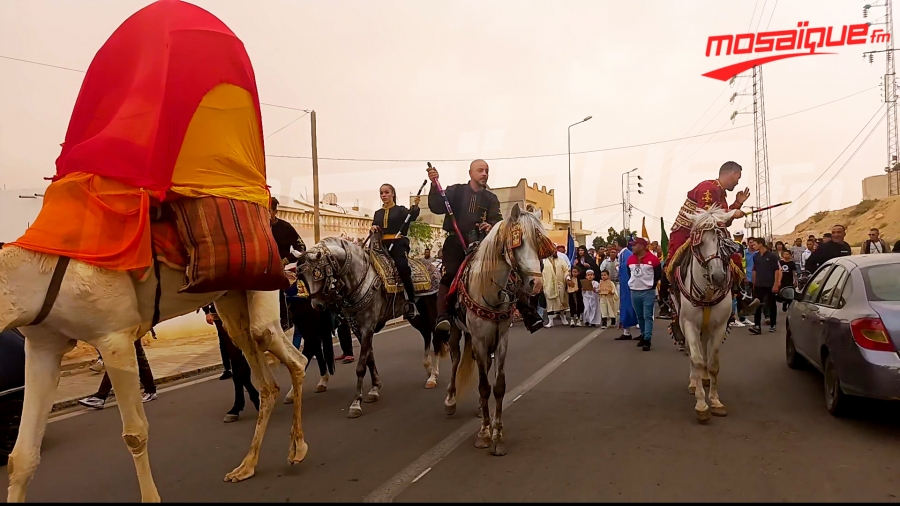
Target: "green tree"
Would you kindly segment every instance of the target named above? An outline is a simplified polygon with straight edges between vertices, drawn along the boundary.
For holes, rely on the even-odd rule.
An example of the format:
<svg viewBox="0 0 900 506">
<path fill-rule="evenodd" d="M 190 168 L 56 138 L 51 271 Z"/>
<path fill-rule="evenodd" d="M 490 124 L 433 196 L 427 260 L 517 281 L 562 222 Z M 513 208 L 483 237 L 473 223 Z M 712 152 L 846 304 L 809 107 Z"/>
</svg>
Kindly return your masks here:
<svg viewBox="0 0 900 506">
<path fill-rule="evenodd" d="M 611 245 L 617 241 L 619 237 L 630 237 L 634 232 L 626 229 L 621 231 L 617 231 L 612 227 L 608 228 L 607 243 Z"/>
<path fill-rule="evenodd" d="M 417 220 L 410 223 L 410 226 L 407 234 L 410 240 L 411 251 L 411 255 L 416 256 L 420 256 L 426 247 L 433 249 L 432 254 L 435 255 L 438 244 L 442 243 L 444 236 L 443 231 L 434 228 L 422 221 Z"/>
<path fill-rule="evenodd" d="M 607 241 L 602 237 L 601 236 L 597 236 L 592 240 L 592 245 L 595 250 L 598 249 L 607 247 L 608 245 Z"/>
</svg>

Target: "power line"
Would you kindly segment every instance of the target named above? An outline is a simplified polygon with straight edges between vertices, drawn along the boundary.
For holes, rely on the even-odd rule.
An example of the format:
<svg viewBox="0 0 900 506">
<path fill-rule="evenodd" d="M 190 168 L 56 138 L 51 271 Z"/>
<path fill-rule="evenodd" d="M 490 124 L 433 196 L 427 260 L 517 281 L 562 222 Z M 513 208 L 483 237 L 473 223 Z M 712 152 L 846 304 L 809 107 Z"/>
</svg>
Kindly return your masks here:
<svg viewBox="0 0 900 506">
<path fill-rule="evenodd" d="M 25 63 L 53 68 L 75 72 L 85 74 L 87 71 L 55 65 L 29 60 L 0 55 L 0 58 Z M 275 104 L 265 103 L 260 102 L 260 105 L 262 105 L 279 108 L 309 113 L 309 110 Z"/>
<path fill-rule="evenodd" d="M 726 129 L 721 129 L 715 132 L 699 134 L 670 139 L 627 145 L 575 152 L 571 154 L 584 154 L 628 149 L 703 137 L 712 136 L 720 133 L 748 128 L 753 125 L 743 125 Z M 319 160 L 359 162 L 417 163 L 434 162 L 470 162 L 470 159 L 379 159 L 340 158 L 319 157 Z M 768 119 L 767 123 L 805 112 L 848 99 L 878 87 L 874 86 L 864 90 L 821 104 L 781 116 Z M 553 154 L 525 155 L 518 156 L 490 158 L 492 160 L 508 160 L 541 158 L 567 156 L 567 153 L 555 153 Z M 266 157 L 293 159 L 311 159 L 311 156 L 288 155 L 281 155 L 267 154 Z"/>
<path fill-rule="evenodd" d="M 307 112 L 293 120 L 282 127 L 266 136 L 265 135 L 265 139 L 267 139 L 278 133 L 294 123 L 298 121 L 310 113 L 308 112 Z"/>
<path fill-rule="evenodd" d="M 811 204 L 816 197 L 844 170 L 857 153 L 865 144 L 880 124 L 883 119 L 887 116 L 886 112 L 872 128 L 863 140 L 841 167 L 815 195 L 812 196 L 807 203 L 803 206 L 793 215 L 781 224 L 783 226 L 799 214 L 804 209 Z"/>
<path fill-rule="evenodd" d="M 772 19 L 774 15 L 776 8 L 777 10 L 778 0 L 776 0 L 768 22 L 766 28 L 767 32 L 768 31 L 770 24 L 771 26 Z"/>
<path fill-rule="evenodd" d="M 872 116 L 842 151 L 837 156 L 825 170 L 821 172 L 817 178 L 799 195 L 794 198 L 792 202 L 799 202 L 800 197 L 807 193 L 830 169 L 850 147 L 877 116 L 884 106 L 881 105 Z M 789 204 L 772 217 L 775 218 L 783 214 L 791 204 Z"/>
<path fill-rule="evenodd" d="M 611 207 L 617 206 L 621 206 L 622 204 L 620 201 L 619 203 L 604 205 L 596 207 L 578 210 L 572 211 L 572 215 L 573 214 L 580 212 L 596 210 Z M 562 212 L 564 213 L 559 213 L 562 214 L 569 214 L 566 212 Z"/>
</svg>

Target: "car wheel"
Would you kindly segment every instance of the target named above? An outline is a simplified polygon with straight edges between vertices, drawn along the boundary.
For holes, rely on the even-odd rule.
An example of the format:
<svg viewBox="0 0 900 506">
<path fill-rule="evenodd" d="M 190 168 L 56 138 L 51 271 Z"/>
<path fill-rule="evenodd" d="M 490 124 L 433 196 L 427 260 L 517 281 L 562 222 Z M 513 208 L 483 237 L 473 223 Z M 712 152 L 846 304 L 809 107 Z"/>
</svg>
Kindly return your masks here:
<svg viewBox="0 0 900 506">
<path fill-rule="evenodd" d="M 8 458 L 14 447 L 19 429 L 23 406 L 23 395 L 22 392 L 10 395 L 0 400 L 0 467 L 7 464 Z"/>
<path fill-rule="evenodd" d="M 798 370 L 803 369 L 806 365 L 806 360 L 797 352 L 789 326 L 786 333 L 786 347 L 785 351 L 786 355 L 786 360 L 788 367 Z"/>
<path fill-rule="evenodd" d="M 830 414 L 837 416 L 844 416 L 847 412 L 847 406 L 850 400 L 842 391 L 840 381 L 833 361 L 830 355 L 826 355 L 823 361 L 824 381 L 824 391 L 826 407 Z"/>
</svg>

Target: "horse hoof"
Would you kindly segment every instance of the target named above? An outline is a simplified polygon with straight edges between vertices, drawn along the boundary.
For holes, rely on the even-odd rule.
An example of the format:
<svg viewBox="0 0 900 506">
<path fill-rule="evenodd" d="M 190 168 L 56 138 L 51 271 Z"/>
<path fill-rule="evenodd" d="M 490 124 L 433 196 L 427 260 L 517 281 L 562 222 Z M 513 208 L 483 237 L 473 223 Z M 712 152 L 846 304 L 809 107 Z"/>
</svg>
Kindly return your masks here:
<svg viewBox="0 0 900 506">
<path fill-rule="evenodd" d="M 491 447 L 492 445 L 491 437 L 489 436 L 479 436 L 476 438 L 475 447 L 479 449 L 486 449 Z"/>
<path fill-rule="evenodd" d="M 724 406 L 720 407 L 711 407 L 710 409 L 711 416 L 724 417 L 728 415 Z"/>
<path fill-rule="evenodd" d="M 349 409 L 347 417 L 350 418 L 357 418 L 361 416 L 362 412 L 361 408 L 359 407 L 354 406 Z"/>
<path fill-rule="evenodd" d="M 455 403 L 451 405 L 445 404 L 445 413 L 448 415 L 454 415 L 456 411 L 456 405 Z"/>
<path fill-rule="evenodd" d="M 710 385 L 710 379 L 703 379 L 702 382 L 703 386 L 708 388 Z"/>
<path fill-rule="evenodd" d="M 491 447 L 491 454 L 495 456 L 503 456 L 507 454 L 507 451 L 505 446 L 502 442 L 498 441 L 493 441 Z"/>
<path fill-rule="evenodd" d="M 317 384 L 316 388 L 315 389 L 315 393 L 322 393 L 327 391 L 327 385 L 321 384 Z"/>
<path fill-rule="evenodd" d="M 305 458 L 308 452 L 308 444 L 304 441 L 302 441 L 302 444 L 298 446 L 296 443 L 292 443 L 290 448 L 288 461 L 290 465 L 295 465 L 301 463 Z"/>
<path fill-rule="evenodd" d="M 432 389 L 436 387 L 437 386 L 437 382 L 429 379 L 426 383 L 425 386 L 426 389 Z"/>
<path fill-rule="evenodd" d="M 379 393 L 375 392 L 374 393 L 370 392 L 366 397 L 363 402 L 369 403 L 373 403 L 378 401 L 379 399 Z"/>
<path fill-rule="evenodd" d="M 705 423 L 709 421 L 711 417 L 709 410 L 699 411 L 701 410 L 695 410 L 698 422 L 702 424 L 703 423 Z"/>
</svg>

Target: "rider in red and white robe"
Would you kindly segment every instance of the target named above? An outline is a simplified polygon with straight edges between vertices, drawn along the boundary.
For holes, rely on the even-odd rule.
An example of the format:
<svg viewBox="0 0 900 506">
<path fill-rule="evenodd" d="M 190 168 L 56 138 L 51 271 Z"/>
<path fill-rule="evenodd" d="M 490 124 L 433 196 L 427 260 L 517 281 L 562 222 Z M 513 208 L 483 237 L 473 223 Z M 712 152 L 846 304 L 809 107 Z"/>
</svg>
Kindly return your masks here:
<svg viewBox="0 0 900 506">
<path fill-rule="evenodd" d="M 742 169 L 740 165 L 734 162 L 726 162 L 719 170 L 719 178 L 711 180 L 703 181 L 687 193 L 687 197 L 679 212 L 671 231 L 666 259 L 666 274 L 663 278 L 660 288 L 660 298 L 666 301 L 670 282 L 669 276 L 673 271 L 670 264 L 677 250 L 689 239 L 692 222 L 692 215 L 701 210 L 709 210 L 714 204 L 724 210 L 736 210 L 732 220 L 745 216 L 740 208 L 749 196 L 749 189 L 739 192 L 733 204 L 729 205 L 727 201 L 727 191 L 734 190 L 740 179 Z M 741 255 L 737 253 L 731 256 L 739 271 L 742 271 Z M 731 220 L 725 225 L 731 225 Z"/>
</svg>

